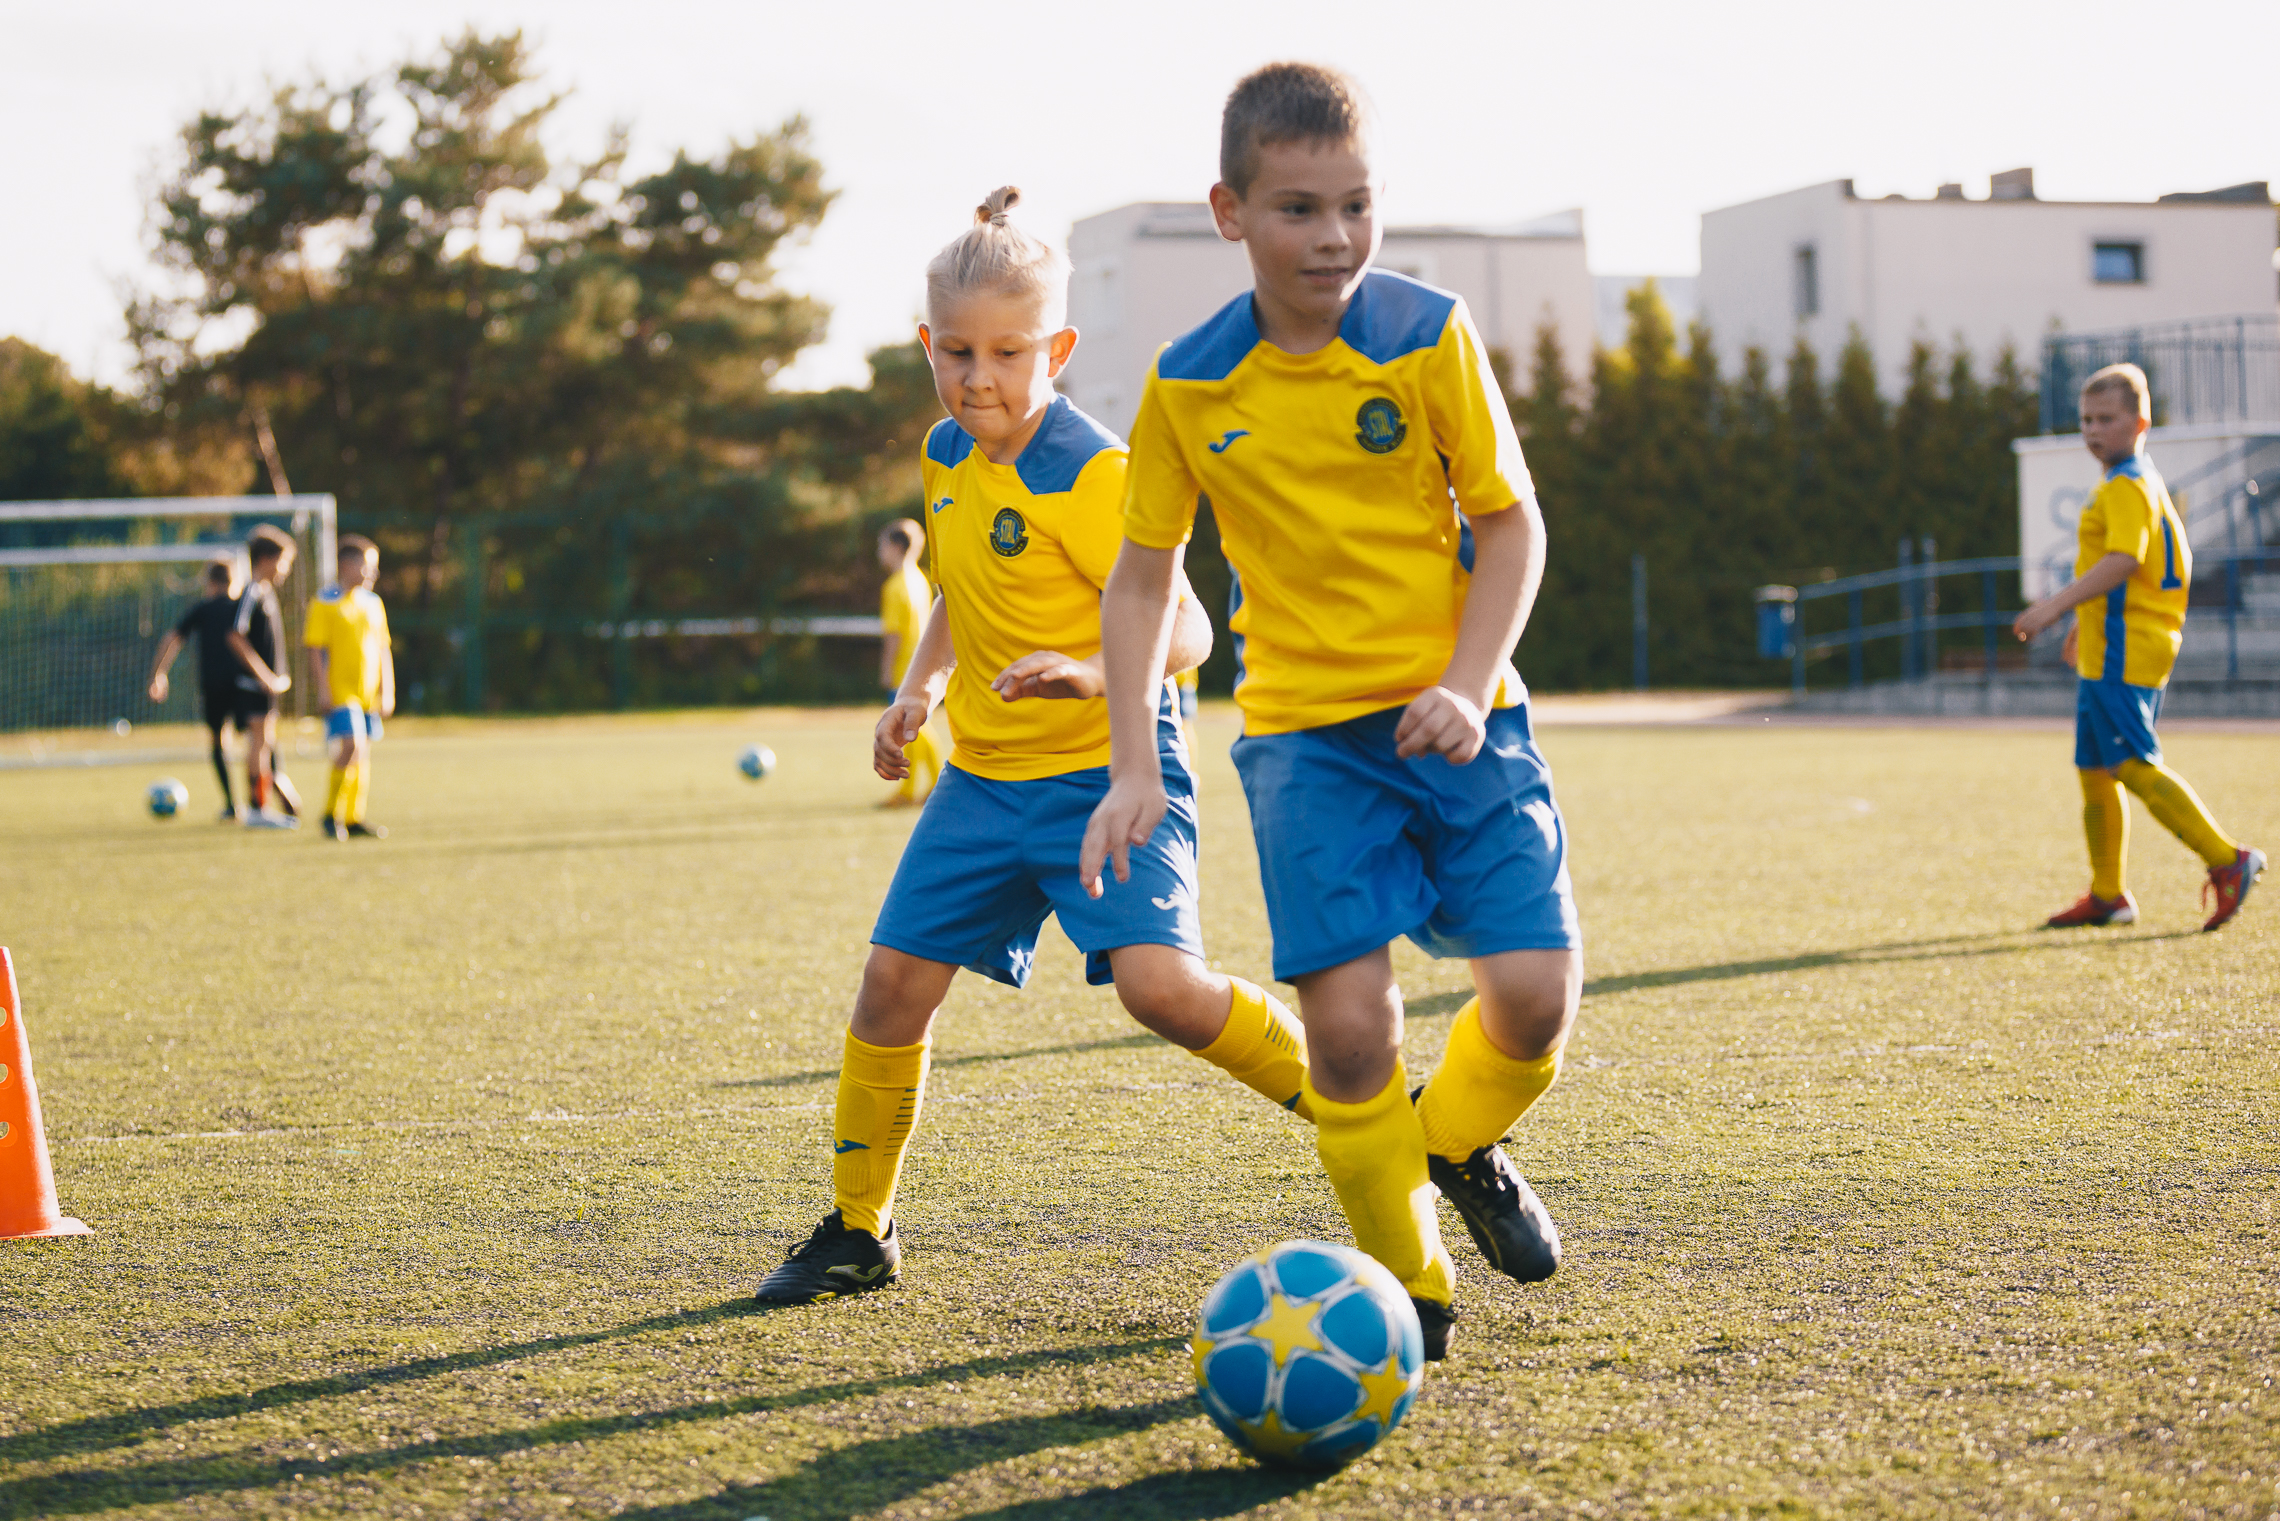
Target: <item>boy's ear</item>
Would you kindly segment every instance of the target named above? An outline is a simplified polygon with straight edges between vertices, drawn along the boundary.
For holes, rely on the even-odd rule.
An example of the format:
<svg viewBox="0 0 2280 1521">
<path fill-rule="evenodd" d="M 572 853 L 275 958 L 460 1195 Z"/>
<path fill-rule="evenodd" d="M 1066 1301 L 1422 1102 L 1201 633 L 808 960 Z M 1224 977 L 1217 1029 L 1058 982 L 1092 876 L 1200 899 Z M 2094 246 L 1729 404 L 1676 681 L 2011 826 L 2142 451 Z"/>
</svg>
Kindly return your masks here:
<svg viewBox="0 0 2280 1521">
<path fill-rule="evenodd" d="M 1057 377 L 1070 359 L 1079 340 L 1079 330 L 1072 326 L 1066 326 L 1050 335 L 1048 340 L 1050 361 L 1048 373 L 1050 377 Z"/>
<path fill-rule="evenodd" d="M 1242 242 L 1244 235 L 1238 216 L 1243 201 L 1241 196 L 1223 182 L 1218 182 L 1211 187 L 1208 199 L 1219 236 L 1227 242 Z"/>
<path fill-rule="evenodd" d="M 918 328 L 918 336 L 924 350 L 931 361 L 932 357 L 930 328 L 928 324 L 922 322 Z"/>
</svg>

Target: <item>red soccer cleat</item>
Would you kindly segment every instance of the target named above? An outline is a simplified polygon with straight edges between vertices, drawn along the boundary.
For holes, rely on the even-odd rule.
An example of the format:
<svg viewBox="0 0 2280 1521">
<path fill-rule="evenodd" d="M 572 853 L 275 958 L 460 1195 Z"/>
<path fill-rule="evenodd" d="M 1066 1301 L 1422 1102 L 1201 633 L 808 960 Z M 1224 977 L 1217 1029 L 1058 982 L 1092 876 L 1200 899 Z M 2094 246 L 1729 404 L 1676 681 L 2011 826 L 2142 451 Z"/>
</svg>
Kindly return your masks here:
<svg viewBox="0 0 2280 1521">
<path fill-rule="evenodd" d="M 2216 896 L 2216 909 L 2204 925 L 2204 931 L 2213 931 L 2223 926 L 2236 915 L 2257 878 L 2265 868 L 2266 858 L 2262 852 L 2242 847 L 2231 865 L 2210 869 L 2203 893 L 2204 907 L 2212 890 Z"/>
<path fill-rule="evenodd" d="M 2137 910 L 2134 901 L 2126 891 L 2114 899 L 2103 899 L 2090 892 L 2068 909 L 2049 918 L 2045 923 L 2048 928 L 2096 927 L 2133 924 L 2137 919 Z"/>
</svg>

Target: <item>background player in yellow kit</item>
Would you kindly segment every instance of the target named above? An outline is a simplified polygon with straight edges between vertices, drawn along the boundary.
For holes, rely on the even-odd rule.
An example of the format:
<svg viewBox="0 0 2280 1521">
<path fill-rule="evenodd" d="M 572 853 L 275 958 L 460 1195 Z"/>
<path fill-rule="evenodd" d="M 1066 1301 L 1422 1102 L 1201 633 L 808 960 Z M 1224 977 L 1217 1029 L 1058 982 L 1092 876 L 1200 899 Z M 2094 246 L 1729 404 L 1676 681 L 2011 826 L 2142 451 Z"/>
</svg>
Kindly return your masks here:
<svg viewBox="0 0 2280 1521">
<path fill-rule="evenodd" d="M 1280 979 L 1298 985 L 1320 1155 L 1360 1246 L 1403 1282 L 1417 1305 L 1429 1359 L 1446 1355 L 1455 1278 L 1431 1201 L 1438 1184 L 1493 1265 L 1523 1281 L 1549 1276 L 1558 1263 L 1557 1231 L 1496 1142 L 1553 1080 L 1581 990 L 1580 938 L 1565 861 L 1566 833 L 1529 726 L 1525 689 L 1510 661 L 1542 575 L 1543 525 L 1510 419 L 1463 303 L 1451 294 L 1369 267 L 1381 240 L 1364 105 L 1352 82 L 1325 68 L 1278 63 L 1241 80 L 1226 104 L 1213 209 L 1221 236 L 1245 243 L 1255 287 L 1157 355 L 1133 429 L 1122 554 L 1101 611 L 1114 739 L 1113 785 L 1087 832 L 1080 869 L 1088 883 L 1159 829 L 1166 802 L 1148 728 L 1183 551 L 1201 495 L 1211 501 L 1238 584 L 1244 731 L 1233 752 L 1250 804 Z M 1388 943 L 1405 935 L 1434 955 L 1469 958 L 1478 995 L 1457 1016 L 1442 1063 L 1413 1106 L 1400 1057 L 1403 1018 Z"/>
<path fill-rule="evenodd" d="M 932 602 L 932 592 L 918 563 L 924 539 L 922 525 L 904 518 L 887 526 L 878 537 L 878 558 L 887 575 L 881 589 L 882 646 L 880 676 L 883 689 L 890 703 L 901 684 L 926 625 Z M 913 806 L 922 801 L 939 778 L 941 759 L 923 728 L 904 749 L 909 768 L 885 806 Z"/>
<path fill-rule="evenodd" d="M 326 733 L 332 761 L 323 824 L 325 835 L 336 840 L 385 837 L 386 828 L 366 822 L 365 811 L 369 791 L 371 744 L 382 737 L 382 719 L 394 715 L 395 679 L 385 607 L 373 588 L 380 556 L 372 540 L 347 534 L 339 541 L 336 583 L 323 589 L 308 610 L 304 632 L 316 694 L 325 705 Z"/>
<path fill-rule="evenodd" d="M 892 1212 L 899 1167 L 922 1107 L 933 1018 L 961 966 L 1017 988 L 1029 980 L 1038 932 L 1050 914 L 1085 955 L 1088 982 L 1110 983 L 1136 1020 L 1305 1117 L 1305 1048 L 1293 1016 L 1256 986 L 1212 971 L 1201 958 L 1194 791 L 1165 667 L 1197 665 L 1210 651 L 1210 623 L 1190 599 L 1179 602 L 1154 674 L 1149 743 L 1173 795 L 1163 829 L 1131 856 L 1129 877 L 1104 894 L 1086 892 L 1075 866 L 1086 822 L 1108 787 L 1109 732 L 1100 659 L 1100 591 L 1118 555 L 1126 455 L 1121 443 L 1052 388 L 1079 335 L 1065 323 L 1067 262 L 1006 219 L 1019 192 L 1006 186 L 978 209 L 977 223 L 930 263 L 924 341 L 947 418 L 929 430 L 923 451 L 929 577 L 940 590 L 898 691 L 875 731 L 874 769 L 890 780 L 908 773 L 908 749 L 937 703 L 947 707 L 954 745 L 933 799 L 919 816 L 879 915 L 848 1031 L 834 1119 L 834 1208 L 757 1290 L 760 1302 L 802 1303 L 878 1288 L 898 1278 L 902 1251 Z"/>
<path fill-rule="evenodd" d="M 2263 852 L 2242 846 L 2222 832 L 2186 780 L 2164 766 L 2154 731 L 2165 689 L 2180 646 L 2192 575 L 2192 558 L 2183 523 L 2143 444 L 2152 419 L 2150 389 L 2142 369 L 2127 363 L 2105 367 L 2085 381 L 2080 407 L 2084 443 L 2105 468 L 2105 479 L 2079 518 L 2075 579 L 2019 614 L 2013 629 L 2024 642 L 2074 611 L 2065 652 L 2079 674 L 2076 749 L 2092 872 L 2091 888 L 2080 901 L 2047 921 L 2054 928 L 2132 923 L 2138 912 L 2124 882 L 2129 810 L 2119 788 L 2134 792 L 2156 819 L 2201 857 L 2209 870 L 2203 901 L 2216 900 L 2204 929 L 2215 930 L 2235 916 L 2265 865 Z"/>
</svg>

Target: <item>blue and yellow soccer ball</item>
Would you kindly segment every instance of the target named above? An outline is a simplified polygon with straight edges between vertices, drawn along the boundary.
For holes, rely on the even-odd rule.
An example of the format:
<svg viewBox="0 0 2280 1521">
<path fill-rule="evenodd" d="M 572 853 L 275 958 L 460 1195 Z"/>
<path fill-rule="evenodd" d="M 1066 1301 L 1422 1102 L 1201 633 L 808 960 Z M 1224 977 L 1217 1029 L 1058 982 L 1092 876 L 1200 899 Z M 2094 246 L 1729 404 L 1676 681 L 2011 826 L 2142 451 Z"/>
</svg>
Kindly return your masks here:
<svg viewBox="0 0 2280 1521">
<path fill-rule="evenodd" d="M 1204 1300 L 1191 1350 L 1199 1397 L 1212 1421 L 1242 1449 L 1265 1462 L 1325 1470 L 1342 1467 L 1372 1448 L 1405 1418 L 1423 1381 L 1422 1330 L 1406 1292 L 1383 1266 L 1352 1248 L 1314 1241 L 1289 1241 L 1247 1259 L 1221 1278 Z"/>
<path fill-rule="evenodd" d="M 173 817 L 188 804 L 189 796 L 186 787 L 178 779 L 166 778 L 152 784 L 145 795 L 150 814 L 161 819 Z"/>
<path fill-rule="evenodd" d="M 754 782 L 763 779 L 772 773 L 776 764 L 775 753 L 765 745 L 754 745 L 746 748 L 738 758 L 738 768 L 743 775 Z"/>
</svg>

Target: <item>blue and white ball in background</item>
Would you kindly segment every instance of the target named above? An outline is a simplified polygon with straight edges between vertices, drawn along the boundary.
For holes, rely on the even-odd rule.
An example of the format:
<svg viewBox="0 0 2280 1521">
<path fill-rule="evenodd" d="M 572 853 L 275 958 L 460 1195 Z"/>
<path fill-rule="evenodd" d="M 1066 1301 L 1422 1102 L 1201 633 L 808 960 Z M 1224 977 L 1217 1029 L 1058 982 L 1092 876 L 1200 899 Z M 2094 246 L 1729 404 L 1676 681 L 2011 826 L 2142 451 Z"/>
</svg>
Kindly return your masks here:
<svg viewBox="0 0 2280 1521">
<path fill-rule="evenodd" d="M 754 745 L 746 748 L 738 757 L 738 769 L 750 780 L 757 781 L 763 779 L 772 773 L 776 765 L 776 757 L 773 751 L 765 745 Z"/>
<path fill-rule="evenodd" d="M 1404 1420 L 1423 1381 L 1422 1331 L 1407 1293 L 1382 1265 L 1352 1248 L 1314 1241 L 1290 1241 L 1243 1261 L 1221 1278 L 1204 1300 L 1192 1349 L 1198 1392 L 1207 1415 L 1241 1449 L 1267 1462 L 1324 1470 L 1343 1467 L 1372 1448 Z"/>
<path fill-rule="evenodd" d="M 188 790 L 178 779 L 166 778 L 152 784 L 147 791 L 146 798 L 150 813 L 157 818 L 171 818 L 188 805 Z"/>
</svg>

